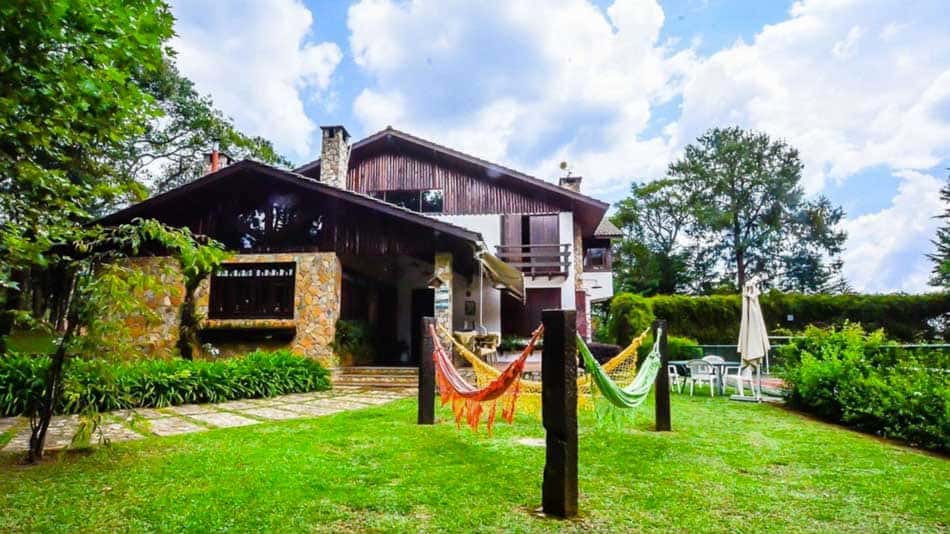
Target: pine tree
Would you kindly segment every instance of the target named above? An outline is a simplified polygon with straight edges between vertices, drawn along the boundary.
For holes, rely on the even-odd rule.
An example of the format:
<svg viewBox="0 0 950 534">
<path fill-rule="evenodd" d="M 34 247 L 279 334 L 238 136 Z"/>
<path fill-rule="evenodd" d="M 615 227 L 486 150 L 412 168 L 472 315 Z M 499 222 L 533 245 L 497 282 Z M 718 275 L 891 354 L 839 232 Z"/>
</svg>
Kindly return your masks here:
<svg viewBox="0 0 950 534">
<path fill-rule="evenodd" d="M 931 280 L 931 285 L 945 289 L 950 290 L 950 175 L 948 175 L 947 183 L 941 190 L 941 198 L 946 205 L 944 212 L 936 217 L 943 221 L 942 226 L 938 229 L 936 238 L 933 242 L 936 246 L 936 252 L 927 256 L 935 263 Z"/>
</svg>

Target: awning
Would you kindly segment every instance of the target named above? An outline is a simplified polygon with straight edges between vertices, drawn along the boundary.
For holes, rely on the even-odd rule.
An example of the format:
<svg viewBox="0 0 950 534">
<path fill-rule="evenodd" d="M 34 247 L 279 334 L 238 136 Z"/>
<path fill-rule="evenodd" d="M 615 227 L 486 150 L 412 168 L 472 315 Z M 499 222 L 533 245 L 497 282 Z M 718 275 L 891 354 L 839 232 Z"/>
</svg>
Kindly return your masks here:
<svg viewBox="0 0 950 534">
<path fill-rule="evenodd" d="M 489 252 L 483 247 L 476 255 L 484 269 L 484 271 L 492 281 L 497 289 L 505 290 L 523 302 L 525 297 L 524 280 L 524 276 L 522 272 L 501 260 Z"/>
</svg>

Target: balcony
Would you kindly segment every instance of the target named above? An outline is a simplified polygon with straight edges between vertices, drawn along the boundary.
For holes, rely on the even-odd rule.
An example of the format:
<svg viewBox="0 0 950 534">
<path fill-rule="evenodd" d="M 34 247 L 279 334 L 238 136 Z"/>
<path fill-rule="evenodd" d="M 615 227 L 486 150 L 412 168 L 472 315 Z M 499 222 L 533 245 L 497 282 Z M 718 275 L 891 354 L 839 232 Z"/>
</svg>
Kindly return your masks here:
<svg viewBox="0 0 950 534">
<path fill-rule="evenodd" d="M 496 246 L 497 256 L 510 265 L 520 270 L 527 276 L 567 276 L 571 260 L 571 250 L 569 244 L 523 244 L 521 245 L 504 245 Z"/>
</svg>

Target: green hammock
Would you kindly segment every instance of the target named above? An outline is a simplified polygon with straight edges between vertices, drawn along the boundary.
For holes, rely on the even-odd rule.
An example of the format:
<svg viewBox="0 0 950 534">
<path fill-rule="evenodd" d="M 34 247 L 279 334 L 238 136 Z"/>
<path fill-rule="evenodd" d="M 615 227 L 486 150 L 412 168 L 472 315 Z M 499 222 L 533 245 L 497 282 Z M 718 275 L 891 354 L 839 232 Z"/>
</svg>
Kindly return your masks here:
<svg viewBox="0 0 950 534">
<path fill-rule="evenodd" d="M 590 373 L 597 388 L 612 405 L 620 408 L 631 409 L 639 406 L 644 403 L 662 365 L 658 342 L 655 342 L 650 352 L 641 365 L 633 381 L 627 387 L 621 387 L 612 380 L 594 358 L 586 344 L 581 337 L 577 335 L 577 346 L 584 360 L 586 371 Z M 656 340 L 661 336 L 657 331 Z"/>
</svg>

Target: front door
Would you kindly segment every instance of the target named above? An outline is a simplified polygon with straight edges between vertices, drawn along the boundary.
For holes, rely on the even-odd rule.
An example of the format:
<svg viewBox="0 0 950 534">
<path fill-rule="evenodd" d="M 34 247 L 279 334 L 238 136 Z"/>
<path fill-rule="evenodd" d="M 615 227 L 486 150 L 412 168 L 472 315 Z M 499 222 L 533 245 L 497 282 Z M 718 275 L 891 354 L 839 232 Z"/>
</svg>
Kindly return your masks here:
<svg viewBox="0 0 950 534">
<path fill-rule="evenodd" d="M 421 321 L 423 317 L 434 317 L 434 290 L 430 288 L 421 288 L 412 290 L 411 303 L 411 345 L 410 364 L 418 366 L 421 348 L 422 336 L 429 334 L 426 332 L 422 332 Z"/>
</svg>

